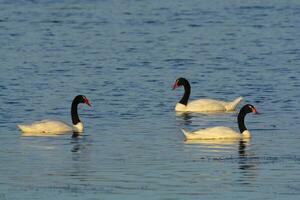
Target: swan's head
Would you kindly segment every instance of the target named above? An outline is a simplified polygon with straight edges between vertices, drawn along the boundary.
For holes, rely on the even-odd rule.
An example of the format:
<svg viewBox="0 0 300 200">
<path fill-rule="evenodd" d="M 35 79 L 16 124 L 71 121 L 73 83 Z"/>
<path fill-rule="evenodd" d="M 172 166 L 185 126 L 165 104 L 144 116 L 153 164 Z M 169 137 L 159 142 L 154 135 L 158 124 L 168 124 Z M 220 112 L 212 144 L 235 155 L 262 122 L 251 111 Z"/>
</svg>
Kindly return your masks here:
<svg viewBox="0 0 300 200">
<path fill-rule="evenodd" d="M 189 82 L 184 78 L 181 77 L 177 79 L 173 85 L 172 89 L 174 90 L 179 87 L 184 85 Z"/>
<path fill-rule="evenodd" d="M 242 111 L 245 113 L 252 113 L 257 114 L 257 110 L 256 109 L 253 105 L 249 104 L 247 104 L 241 108 L 241 112 Z"/>
<path fill-rule="evenodd" d="M 91 107 L 91 105 L 89 101 L 86 97 L 87 96 L 81 95 L 79 95 L 75 97 L 74 100 L 75 101 L 79 103 L 82 103 L 87 105 Z"/>
</svg>

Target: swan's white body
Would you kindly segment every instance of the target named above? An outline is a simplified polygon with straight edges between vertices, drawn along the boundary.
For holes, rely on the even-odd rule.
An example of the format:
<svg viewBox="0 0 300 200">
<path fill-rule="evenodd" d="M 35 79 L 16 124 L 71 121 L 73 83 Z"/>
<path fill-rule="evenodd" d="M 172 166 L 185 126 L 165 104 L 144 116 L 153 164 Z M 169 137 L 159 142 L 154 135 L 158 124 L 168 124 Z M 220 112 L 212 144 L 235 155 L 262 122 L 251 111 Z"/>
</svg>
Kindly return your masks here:
<svg viewBox="0 0 300 200">
<path fill-rule="evenodd" d="M 83 125 L 80 120 L 78 114 L 77 110 L 78 104 L 82 103 L 91 106 L 88 99 L 83 95 L 77 95 L 73 100 L 71 106 L 71 116 L 73 125 L 71 126 L 62 121 L 46 119 L 47 120 L 37 121 L 30 124 L 20 124 L 16 126 L 22 131 L 20 132 L 24 133 L 21 135 L 32 136 L 46 136 L 63 134 L 69 132 L 74 132 L 79 133 L 83 132 Z"/>
<path fill-rule="evenodd" d="M 239 97 L 237 98 L 231 102 L 228 102 L 210 99 L 202 99 L 191 101 L 186 105 L 179 103 L 177 103 L 175 107 L 175 111 L 182 112 L 219 112 L 234 111 L 237 106 L 242 100 L 243 98 L 241 97 Z"/>
<path fill-rule="evenodd" d="M 83 124 L 80 122 L 75 125 L 71 126 L 62 121 L 52 120 L 46 119 L 48 120 L 37 121 L 30 124 L 21 124 L 17 125 L 20 130 L 22 131 L 23 135 L 33 135 L 31 136 L 38 135 L 36 136 L 45 135 L 56 135 L 65 133 L 70 132 L 76 132 L 80 133 L 83 132 Z"/>
<path fill-rule="evenodd" d="M 215 127 L 197 130 L 192 132 L 182 129 L 182 131 L 184 134 L 186 140 L 203 140 L 222 139 L 239 139 L 250 138 L 250 132 L 247 130 L 243 131 L 243 133 L 240 133 L 231 128 L 227 127 L 219 126 L 220 127 Z"/>
<path fill-rule="evenodd" d="M 242 137 L 244 138 L 240 138 L 220 139 L 202 139 L 186 140 L 185 139 L 184 144 L 193 144 L 208 145 L 213 148 L 209 150 L 215 151 L 214 152 L 218 150 L 216 149 L 223 148 L 228 148 L 227 144 L 228 145 L 232 145 L 237 144 L 237 143 L 242 141 L 245 145 L 246 144 L 250 141 L 250 138 L 246 138 Z"/>
<path fill-rule="evenodd" d="M 186 140 L 202 140 L 227 139 L 231 140 L 238 139 L 246 139 L 251 137 L 250 133 L 247 129 L 244 123 L 244 119 L 247 113 L 257 113 L 257 112 L 256 108 L 252 105 L 251 104 L 247 104 L 241 108 L 239 113 L 237 117 L 239 132 L 235 131 L 234 129 L 222 126 L 219 126 L 210 128 L 202 129 L 190 132 L 186 130 L 182 129 L 182 131 L 184 135 Z"/>
</svg>

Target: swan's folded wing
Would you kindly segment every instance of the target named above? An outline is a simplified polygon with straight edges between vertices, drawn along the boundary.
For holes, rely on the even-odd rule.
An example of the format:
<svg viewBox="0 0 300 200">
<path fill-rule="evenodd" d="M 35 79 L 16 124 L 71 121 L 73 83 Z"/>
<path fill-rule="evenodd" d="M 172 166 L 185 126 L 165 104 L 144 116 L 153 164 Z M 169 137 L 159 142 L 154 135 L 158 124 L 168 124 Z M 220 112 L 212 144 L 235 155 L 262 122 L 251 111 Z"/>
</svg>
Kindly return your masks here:
<svg viewBox="0 0 300 200">
<path fill-rule="evenodd" d="M 185 130 L 182 130 L 185 136 L 185 139 L 188 140 L 207 139 L 216 139 L 235 138 L 240 138 L 241 136 L 241 134 L 232 129 L 228 127 L 224 127 L 220 126 L 221 127 L 215 127 L 197 130 L 192 132 L 189 132 Z"/>
<path fill-rule="evenodd" d="M 53 120 L 47 120 L 49 119 L 45 120 L 34 122 L 30 124 L 21 124 L 17 125 L 23 133 L 42 134 L 55 134 L 68 132 L 73 131 L 73 128 L 67 124 L 61 121 Z"/>
<path fill-rule="evenodd" d="M 211 99 L 201 99 L 197 100 L 194 100 L 189 102 L 186 109 L 187 111 L 196 112 L 219 112 L 224 111 L 226 110 L 224 106 L 225 102 Z"/>
</svg>

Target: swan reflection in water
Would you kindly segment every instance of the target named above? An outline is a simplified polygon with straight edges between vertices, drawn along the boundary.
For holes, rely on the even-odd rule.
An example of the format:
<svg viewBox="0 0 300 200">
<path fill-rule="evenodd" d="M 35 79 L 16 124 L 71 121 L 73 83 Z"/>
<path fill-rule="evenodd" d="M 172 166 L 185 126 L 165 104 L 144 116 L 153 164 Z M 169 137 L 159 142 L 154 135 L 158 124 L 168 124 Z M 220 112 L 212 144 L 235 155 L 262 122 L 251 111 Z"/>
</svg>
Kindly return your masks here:
<svg viewBox="0 0 300 200">
<path fill-rule="evenodd" d="M 250 140 L 250 138 L 244 138 L 240 139 L 236 138 L 237 139 L 233 138 L 234 139 L 216 139 L 198 140 L 186 140 L 185 139 L 184 144 L 195 145 L 199 145 L 206 148 L 206 150 L 213 149 L 220 149 L 220 150 L 229 148 L 234 149 L 234 145 L 240 144 L 239 145 L 239 153 L 241 152 L 245 154 L 245 149 L 247 145 Z"/>
<path fill-rule="evenodd" d="M 203 152 L 207 153 L 209 152 L 214 154 L 209 154 L 208 159 L 212 156 L 213 160 L 215 157 L 217 161 L 228 161 L 233 162 L 238 164 L 237 168 L 232 170 L 238 170 L 240 175 L 236 178 L 238 183 L 244 185 L 248 185 L 252 183 L 257 176 L 257 172 L 258 160 L 252 158 L 255 154 L 251 150 L 249 153 L 250 139 L 248 138 L 244 138 L 242 139 L 226 139 L 204 140 L 190 140 L 184 141 L 184 144 L 191 145 L 197 145 L 202 150 L 206 150 Z M 238 152 L 238 156 L 232 156 L 233 152 Z M 228 153 L 231 155 L 226 155 Z"/>
<path fill-rule="evenodd" d="M 85 149 L 88 144 L 87 145 L 88 141 L 88 137 L 87 139 L 88 136 L 82 135 L 81 134 L 77 132 L 73 132 L 71 139 L 71 145 L 73 145 L 71 151 L 75 153 L 80 151 L 81 150 Z"/>
<path fill-rule="evenodd" d="M 192 124 L 192 120 L 193 116 L 192 113 L 182 112 L 176 112 L 176 117 L 181 121 L 179 121 L 181 126 L 184 125 L 190 125 Z"/>
<path fill-rule="evenodd" d="M 69 162 L 66 162 L 66 172 L 67 176 L 79 178 L 79 177 L 83 179 L 89 178 L 91 169 L 90 168 L 92 167 L 90 163 L 91 163 L 91 150 L 90 145 L 91 147 L 91 142 L 88 135 L 79 135 L 81 136 L 73 137 L 70 139 L 71 155 Z"/>
<path fill-rule="evenodd" d="M 249 177 L 256 177 L 257 164 L 258 164 L 257 160 L 253 159 L 253 155 L 247 153 L 246 148 L 247 144 L 245 144 L 245 142 L 241 140 L 239 143 L 239 157 L 238 161 L 239 165 L 239 169 L 240 169 L 242 173 L 250 175 Z"/>
</svg>

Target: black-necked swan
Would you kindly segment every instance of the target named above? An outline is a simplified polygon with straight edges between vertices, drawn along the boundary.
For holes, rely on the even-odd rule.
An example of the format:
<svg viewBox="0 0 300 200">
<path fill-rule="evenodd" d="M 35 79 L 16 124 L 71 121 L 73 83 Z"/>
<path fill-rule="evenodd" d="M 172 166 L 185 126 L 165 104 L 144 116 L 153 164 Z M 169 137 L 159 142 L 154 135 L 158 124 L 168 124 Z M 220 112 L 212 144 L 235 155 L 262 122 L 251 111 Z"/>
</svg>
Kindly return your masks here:
<svg viewBox="0 0 300 200">
<path fill-rule="evenodd" d="M 68 132 L 74 132 L 79 133 L 83 132 L 83 123 L 80 121 L 77 110 L 78 104 L 82 103 L 91 106 L 88 99 L 83 95 L 77 95 L 73 100 L 71 107 L 71 115 L 73 126 L 61 121 L 48 119 L 40 121 L 37 121 L 30 124 L 20 124 L 16 126 L 21 130 L 22 134 L 37 135 L 43 135 L 60 134 Z"/>
<path fill-rule="evenodd" d="M 243 97 L 239 97 L 234 100 L 230 102 L 226 102 L 212 99 L 203 99 L 195 100 L 188 102 L 191 91 L 191 87 L 188 81 L 184 78 L 178 78 L 175 82 L 173 86 L 173 90 L 181 86 L 183 86 L 185 91 L 183 96 L 179 102 L 177 103 L 175 107 L 175 111 L 184 112 L 219 112 L 234 111 L 238 104 L 242 101 Z"/>
<path fill-rule="evenodd" d="M 247 113 L 251 113 L 251 112 L 256 114 L 257 112 L 256 108 L 252 105 L 248 104 L 244 106 L 243 106 L 240 111 L 237 118 L 239 128 L 240 132 L 238 132 L 231 128 L 227 127 L 220 126 L 197 130 L 192 132 L 182 129 L 182 131 L 184 134 L 186 140 L 199 140 L 220 139 L 237 139 L 250 138 L 250 133 L 247 129 L 244 123 L 244 119 Z"/>
</svg>

